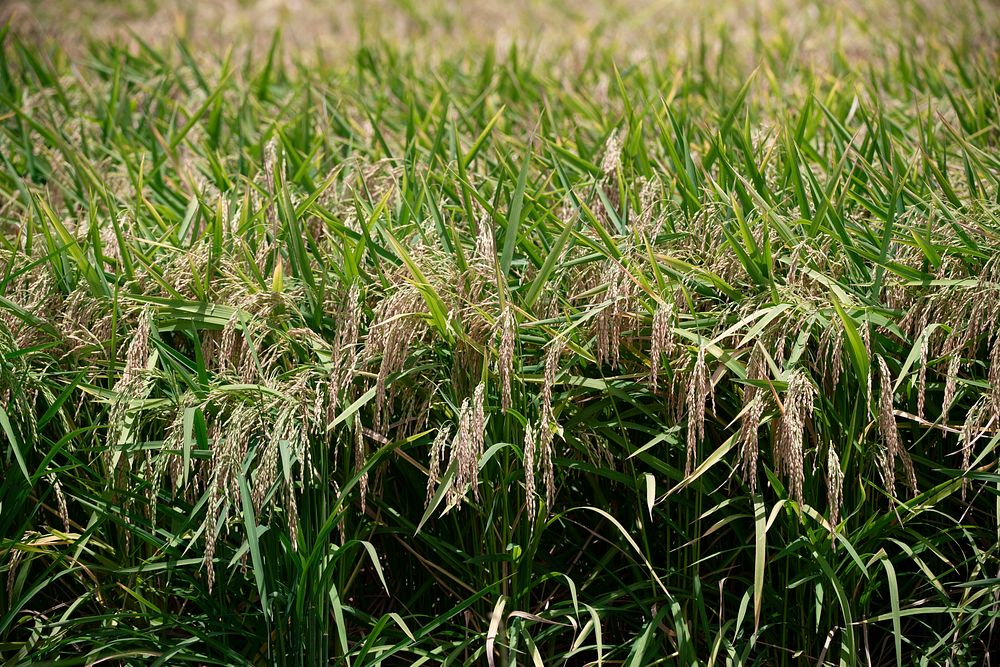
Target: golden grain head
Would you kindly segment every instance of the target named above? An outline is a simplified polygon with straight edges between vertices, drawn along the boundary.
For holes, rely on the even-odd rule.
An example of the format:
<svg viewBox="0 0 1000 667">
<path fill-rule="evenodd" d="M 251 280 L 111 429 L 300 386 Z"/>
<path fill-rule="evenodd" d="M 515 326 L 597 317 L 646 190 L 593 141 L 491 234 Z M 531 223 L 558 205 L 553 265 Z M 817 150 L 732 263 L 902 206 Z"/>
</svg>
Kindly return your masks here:
<svg viewBox="0 0 1000 667">
<path fill-rule="evenodd" d="M 949 359 L 946 375 L 944 391 L 942 401 L 942 407 L 941 422 L 947 424 L 951 408 L 954 401 L 957 390 L 957 385 L 961 364 L 961 357 L 958 352 L 954 352 Z"/>
<path fill-rule="evenodd" d="M 450 425 L 446 425 L 437 429 L 437 433 L 430 449 L 429 455 L 428 476 L 426 493 L 425 508 L 429 505 L 435 493 L 440 480 L 441 468 L 444 458 L 445 450 L 449 441 L 451 429 Z"/>
<path fill-rule="evenodd" d="M 747 384 L 743 391 L 743 406 L 739 442 L 740 461 L 744 479 L 748 484 L 752 493 L 756 492 L 757 484 L 757 466 L 759 455 L 759 431 L 765 407 L 765 394 L 753 384 Z M 747 365 L 747 380 L 765 380 L 767 371 L 763 350 L 759 345 L 755 345 Z"/>
<path fill-rule="evenodd" d="M 517 334 L 517 322 L 512 308 L 509 303 L 504 308 L 500 316 L 498 356 L 497 366 L 501 387 L 501 410 L 506 413 L 510 409 L 512 402 L 512 378 L 514 374 L 514 363 L 515 345 Z"/>
<path fill-rule="evenodd" d="M 673 329 L 674 319 L 674 305 L 663 301 L 658 301 L 652 323 L 651 334 L 649 383 L 651 391 L 656 392 L 659 387 L 659 376 L 662 366 L 664 356 L 669 358 L 674 354 L 675 340 Z"/>
<path fill-rule="evenodd" d="M 354 468 L 355 472 L 361 471 L 364 467 L 367 457 L 367 450 L 363 427 L 359 413 L 355 412 L 353 424 L 354 440 Z M 361 512 L 365 512 L 368 493 L 369 476 L 367 472 L 360 476 L 359 485 L 359 495 L 361 503 Z"/>
<path fill-rule="evenodd" d="M 605 143 L 601 167 L 605 177 L 609 179 L 613 178 L 621 160 L 621 155 L 623 144 L 619 131 L 616 128 L 612 130 Z"/>
<path fill-rule="evenodd" d="M 526 510 L 529 521 L 533 526 L 537 513 L 536 465 L 537 447 L 535 433 L 530 423 L 525 425 L 525 431 L 523 447 L 523 464 L 525 480 L 525 494 Z"/>
<path fill-rule="evenodd" d="M 893 378 L 883 357 L 877 354 L 876 362 L 879 372 L 880 389 L 879 408 L 877 419 L 879 431 L 885 446 L 879 460 L 880 470 L 888 490 L 894 494 L 896 471 L 896 459 L 898 458 L 903 468 L 907 483 L 915 496 L 917 489 L 915 471 L 911 460 L 902 443 L 896 422 L 894 403 L 894 391 Z"/>
<path fill-rule="evenodd" d="M 706 363 L 704 346 L 699 346 L 688 383 L 685 402 L 688 416 L 685 474 L 690 474 L 696 462 L 697 447 L 704 438 L 706 408 L 706 404 L 713 392 L 713 387 L 709 377 Z"/>
<path fill-rule="evenodd" d="M 832 443 L 828 446 L 828 452 L 826 472 L 827 498 L 830 516 L 829 517 L 831 530 L 835 531 L 840 521 L 840 516 L 843 500 L 843 490 L 844 476 L 839 457 Z M 834 540 L 834 549 L 836 542 Z"/>
<path fill-rule="evenodd" d="M 801 505 L 803 501 L 802 493 L 804 480 L 804 439 L 807 421 L 811 418 L 816 390 L 806 373 L 801 369 L 796 369 L 790 374 L 781 412 L 781 416 L 774 448 L 775 468 L 778 473 L 785 476 L 789 484 L 789 495 Z"/>
</svg>

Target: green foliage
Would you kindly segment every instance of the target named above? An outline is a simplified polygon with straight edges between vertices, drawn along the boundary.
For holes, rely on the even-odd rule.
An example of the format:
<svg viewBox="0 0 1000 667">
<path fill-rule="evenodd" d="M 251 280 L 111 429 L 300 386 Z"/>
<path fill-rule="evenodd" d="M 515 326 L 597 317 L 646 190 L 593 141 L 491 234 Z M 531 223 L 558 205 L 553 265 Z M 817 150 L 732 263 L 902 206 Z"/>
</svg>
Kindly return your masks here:
<svg viewBox="0 0 1000 667">
<path fill-rule="evenodd" d="M 341 63 L 309 66 L 282 53 L 280 37 L 257 59 L 212 58 L 185 40 L 160 49 L 96 43 L 75 64 L 56 46 L 37 48 L 4 30 L 0 78 L 0 321 L 0 660 L 5 664 L 519 664 L 983 664 L 997 631 L 1000 381 L 1000 108 L 996 44 L 881 42 L 859 57 L 832 43 L 826 64 L 809 62 L 790 36 L 765 38 L 758 25 L 739 51 L 723 32 L 692 38 L 665 61 L 621 62 L 596 42 L 585 46 L 585 67 L 563 50 L 537 56 L 476 45 L 441 59 L 391 43 L 366 43 Z"/>
</svg>

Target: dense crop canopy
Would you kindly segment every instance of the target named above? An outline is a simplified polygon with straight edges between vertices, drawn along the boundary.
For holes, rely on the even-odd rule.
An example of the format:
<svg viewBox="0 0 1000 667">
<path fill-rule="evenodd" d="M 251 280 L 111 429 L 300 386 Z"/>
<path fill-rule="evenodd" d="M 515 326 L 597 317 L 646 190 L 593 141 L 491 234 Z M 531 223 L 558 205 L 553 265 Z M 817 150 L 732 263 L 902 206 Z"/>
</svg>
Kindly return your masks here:
<svg viewBox="0 0 1000 667">
<path fill-rule="evenodd" d="M 388 35 L 324 56 L 282 42 L 216 54 L 204 39 L 54 45 L 29 33 L 3 31 L 0 70 L 0 663 L 110 659 L 116 664 L 877 664 L 982 664 L 1000 642 L 998 514 L 1000 488 L 1000 95 L 995 6 L 960 2 L 950 32 L 926 6 L 883 2 L 881 24 L 837 2 L 803 24 L 731 17 L 639 53 L 622 47 L 622 35 L 559 43 L 546 13 L 548 43 L 450 44 L 429 28 L 412 43 Z M 799 49 L 811 25 L 825 25 L 827 41 Z"/>
</svg>

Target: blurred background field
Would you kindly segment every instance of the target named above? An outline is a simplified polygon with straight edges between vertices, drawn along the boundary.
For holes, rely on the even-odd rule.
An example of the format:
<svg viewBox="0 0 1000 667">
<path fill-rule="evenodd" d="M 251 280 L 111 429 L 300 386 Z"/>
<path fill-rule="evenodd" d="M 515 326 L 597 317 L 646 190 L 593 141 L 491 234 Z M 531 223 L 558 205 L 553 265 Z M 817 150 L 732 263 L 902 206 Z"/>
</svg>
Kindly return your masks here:
<svg viewBox="0 0 1000 667">
<path fill-rule="evenodd" d="M 705 34 L 707 56 L 715 58 L 724 47 L 744 65 L 756 65 L 755 45 L 783 43 L 805 64 L 821 68 L 829 62 L 836 46 L 851 62 L 861 62 L 887 50 L 891 56 L 902 45 L 910 55 L 950 47 L 973 51 L 995 48 L 999 20 L 994 3 L 981 0 L 899 2 L 894 0 L 812 2 L 805 0 L 758 0 L 751 2 L 690 2 L 683 0 L 640 0 L 527 2 L 520 0 L 508 3 L 428 1 L 210 0 L 204 2 L 124 0 L 120 2 L 50 0 L 44 2 L 9 0 L 0 11 L 12 20 L 14 32 L 29 36 L 56 38 L 66 47 L 80 46 L 89 38 L 104 40 L 135 39 L 154 47 L 181 36 L 192 41 L 193 51 L 206 58 L 232 46 L 260 51 L 268 48 L 275 29 L 283 31 L 283 41 L 295 54 L 335 62 L 367 39 L 384 40 L 420 58 L 433 59 L 476 50 L 489 43 L 503 48 L 515 42 L 549 54 L 568 51 L 579 56 L 593 44 L 614 54 L 623 64 L 649 58 L 665 60 L 688 50 L 699 33 Z"/>
</svg>

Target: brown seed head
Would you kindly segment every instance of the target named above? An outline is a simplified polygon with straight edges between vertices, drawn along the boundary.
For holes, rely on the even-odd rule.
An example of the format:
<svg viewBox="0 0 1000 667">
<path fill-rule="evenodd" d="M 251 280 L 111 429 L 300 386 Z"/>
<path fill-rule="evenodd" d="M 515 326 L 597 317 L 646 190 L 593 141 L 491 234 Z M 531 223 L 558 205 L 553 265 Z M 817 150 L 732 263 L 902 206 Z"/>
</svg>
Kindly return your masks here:
<svg viewBox="0 0 1000 667">
<path fill-rule="evenodd" d="M 428 507 L 432 499 L 439 481 L 441 472 L 441 465 L 444 459 L 444 451 L 450 435 L 451 427 L 447 425 L 439 429 L 430 449 L 428 471 L 427 493 L 425 503 L 425 509 Z"/>
<path fill-rule="evenodd" d="M 367 450 L 360 416 L 356 411 L 354 419 L 354 456 L 355 472 L 360 471 L 366 462 L 367 454 Z M 368 490 L 369 476 L 366 471 L 361 477 L 359 481 L 359 492 L 361 503 L 361 510 L 363 514 L 366 510 L 366 501 Z"/>
<path fill-rule="evenodd" d="M 557 336 L 548 343 L 544 360 L 544 375 L 541 400 L 541 408 L 543 415 L 547 414 L 551 419 L 553 412 L 552 400 L 553 396 L 552 392 L 555 382 L 559 366 L 559 362 L 565 343 L 561 337 Z"/>
<path fill-rule="evenodd" d="M 885 449 L 880 461 L 880 470 L 887 488 L 894 495 L 896 457 L 900 459 L 906 476 L 906 480 L 914 495 L 918 492 L 914 469 L 911 460 L 902 443 L 895 420 L 893 392 L 893 381 L 885 361 L 880 355 L 876 357 L 879 371 L 880 387 L 880 393 L 878 423 L 879 430 L 883 440 Z"/>
<path fill-rule="evenodd" d="M 802 369 L 797 369 L 791 372 L 788 382 L 774 455 L 776 472 L 785 475 L 789 485 L 789 496 L 801 505 L 803 501 L 802 492 L 804 480 L 804 438 L 806 423 L 812 414 L 814 398 L 817 391 Z"/>
<path fill-rule="evenodd" d="M 659 301 L 654 314 L 651 333 L 649 385 L 653 392 L 658 391 L 659 377 L 663 355 L 669 357 L 673 354 L 675 343 L 673 330 L 674 306 L 663 301 Z"/>
<path fill-rule="evenodd" d="M 501 385 L 501 410 L 506 413 L 511 406 L 512 400 L 511 384 L 513 372 L 513 364 L 515 349 L 516 330 L 517 324 L 512 308 L 508 303 L 504 308 L 500 318 L 498 360 L 497 364 Z"/>
<path fill-rule="evenodd" d="M 475 389 L 472 400 L 465 399 L 460 411 L 458 428 L 451 446 L 451 457 L 448 466 L 455 465 L 455 478 L 449 494 L 449 506 L 457 506 L 464 498 L 468 488 L 472 486 L 473 496 L 478 502 L 478 464 L 484 450 L 485 420 L 485 408 L 484 404 L 485 388 L 481 383 Z"/>
<path fill-rule="evenodd" d="M 612 178 L 620 162 L 621 155 L 623 144 L 617 128 L 614 128 L 607 139 L 604 148 L 604 154 L 601 167 L 604 174 L 605 178 Z"/>
<path fill-rule="evenodd" d="M 975 443 L 981 438 L 996 419 L 993 413 L 995 409 L 992 396 L 985 393 L 970 409 L 961 430 L 961 440 L 962 470 L 967 474 L 971 468 L 971 456 Z M 970 479 L 965 475 L 962 485 L 962 499 L 965 500 Z"/>
<path fill-rule="evenodd" d="M 926 381 L 929 345 L 932 332 L 926 330 L 927 327 L 926 312 L 921 323 L 921 338 L 919 352 L 919 363 L 917 383 L 917 416 L 921 419 L 925 419 L 926 387 Z"/>
<path fill-rule="evenodd" d="M 551 513 L 554 504 L 555 492 L 554 466 L 552 453 L 554 436 L 558 426 L 550 414 L 543 411 L 539 427 L 539 464 L 541 468 L 545 484 L 546 512 Z"/>
<path fill-rule="evenodd" d="M 757 464 L 759 456 L 759 447 L 758 434 L 765 406 L 764 398 L 765 394 L 758 388 L 749 384 L 744 387 L 743 396 L 744 404 L 740 435 L 740 458 L 744 479 L 749 485 L 751 493 L 755 493 L 757 486 Z M 755 345 L 747 366 L 747 380 L 766 380 L 766 366 L 763 352 L 759 345 Z"/>
<path fill-rule="evenodd" d="M 380 303 L 377 309 L 374 323 L 368 335 L 367 356 L 371 359 L 381 358 L 376 381 L 376 390 L 373 428 L 377 432 L 385 436 L 386 415 L 389 404 L 389 398 L 387 390 L 389 377 L 403 370 L 412 345 L 425 331 L 426 327 L 416 315 L 423 309 L 423 301 L 418 290 L 408 283 Z"/>
<path fill-rule="evenodd" d="M 703 440 L 704 436 L 705 413 L 707 400 L 713 392 L 713 388 L 708 376 L 704 346 L 699 346 L 698 352 L 687 388 L 686 403 L 688 417 L 687 436 L 687 449 L 685 474 L 689 476 L 695 462 L 697 445 Z"/>
<path fill-rule="evenodd" d="M 961 356 L 958 352 L 954 352 L 949 360 L 946 376 L 944 392 L 942 402 L 942 409 L 941 422 L 947 426 L 950 410 L 956 394 L 958 375 L 960 368 L 961 360 Z"/>
<path fill-rule="evenodd" d="M 146 366 L 150 352 L 149 344 L 152 316 L 150 308 L 146 306 L 141 314 L 126 355 L 126 362 L 121 376 L 113 388 L 115 397 L 109 416 L 109 427 L 108 431 L 112 438 L 116 438 L 124 425 L 129 404 L 142 396 L 145 384 Z M 118 469 L 114 461 L 117 454 L 117 441 L 110 442 L 106 452 L 106 462 L 109 468 Z M 121 455 L 117 465 L 126 465 L 125 456 Z"/>
<path fill-rule="evenodd" d="M 827 470 L 826 482 L 827 486 L 827 497 L 829 509 L 831 530 L 835 531 L 840 519 L 844 478 L 839 458 L 835 449 L 831 443 L 828 449 Z"/>
<path fill-rule="evenodd" d="M 496 248 L 494 234 L 491 221 L 486 214 L 479 221 L 475 248 L 474 253 L 474 262 L 486 271 L 492 270 L 496 261 Z"/>
<path fill-rule="evenodd" d="M 535 473 L 536 461 L 536 441 L 534 431 L 530 423 L 527 423 L 525 429 L 523 456 L 523 462 L 525 481 L 526 510 L 529 521 L 533 526 L 537 513 L 537 497 Z"/>
</svg>

